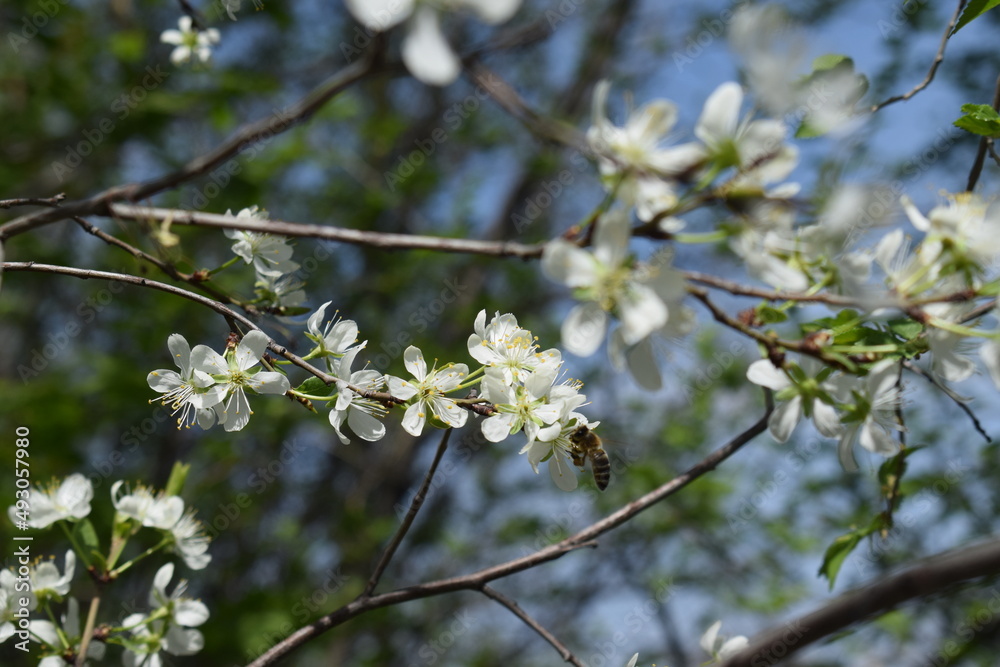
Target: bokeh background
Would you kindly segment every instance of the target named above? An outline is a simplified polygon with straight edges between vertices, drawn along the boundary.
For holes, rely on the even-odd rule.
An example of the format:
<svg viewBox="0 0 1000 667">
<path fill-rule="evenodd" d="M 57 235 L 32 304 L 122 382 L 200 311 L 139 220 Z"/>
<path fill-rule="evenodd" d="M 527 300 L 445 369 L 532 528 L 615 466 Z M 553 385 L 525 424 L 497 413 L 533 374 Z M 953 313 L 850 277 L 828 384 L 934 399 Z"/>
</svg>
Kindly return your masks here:
<svg viewBox="0 0 1000 667">
<path fill-rule="evenodd" d="M 432 458 L 439 431 L 414 440 L 392 421 L 382 442 L 340 445 L 326 420 L 282 400 L 255 400 L 251 425 L 241 432 L 178 430 L 145 383 L 148 371 L 171 366 L 165 340 L 170 332 L 221 349 L 229 329 L 223 319 L 190 302 L 156 292 L 38 273 L 4 274 L 0 304 L 0 432 L 9 444 L 15 425 L 31 427 L 33 480 L 84 472 L 96 485 L 93 520 L 110 520 L 109 488 L 118 479 L 163 485 L 175 460 L 194 464 L 184 495 L 215 536 L 207 570 L 180 570 L 211 611 L 203 652 L 167 664 L 243 665 L 293 630 L 358 595 Z M 781 447 L 763 435 L 712 474 L 586 549 L 496 583 L 591 666 L 622 665 L 638 650 L 641 664 L 696 665 L 706 659 L 697 639 L 715 619 L 724 619 L 723 633 L 752 635 L 915 558 L 993 534 L 997 526 L 998 451 L 979 436 L 953 402 L 910 379 L 909 442 L 928 446 L 913 457 L 896 529 L 850 556 L 832 593 L 816 573 L 829 542 L 882 510 L 874 459 L 863 459 L 859 475 L 841 471 L 833 443 L 803 427 Z M 71 199 L 168 172 L 220 143 L 240 126 L 292 103 L 372 46 L 339 1 L 243 3 L 233 22 L 218 3 L 193 3 L 222 35 L 211 69 L 175 68 L 158 36 L 182 15 L 177 2 L 133 0 L 50 2 L 6 0 L 0 8 L 0 184 L 2 197 L 66 195 Z M 390 232 L 542 243 L 584 217 L 604 197 L 594 166 L 572 151 L 534 136 L 464 78 L 444 89 L 425 87 L 396 66 L 367 78 L 328 103 L 315 117 L 240 159 L 241 171 L 220 189 L 203 177 L 148 203 L 220 213 L 259 204 L 276 219 Z M 677 474 L 759 417 L 763 398 L 743 378 L 756 346 L 717 330 L 703 311 L 694 335 L 666 346 L 665 389 L 647 393 L 611 369 L 603 350 L 589 360 L 567 356 L 567 372 L 582 379 L 616 467 L 612 484 L 602 495 L 587 478 L 575 493 L 562 493 L 518 456 L 519 437 L 498 445 L 484 442 L 473 423 L 456 434 L 426 504 L 379 587 L 379 591 L 465 573 L 521 555 L 559 539 Z M 613 80 L 612 117 L 624 120 L 626 90 L 638 105 L 665 96 L 680 105 L 677 140 L 688 139 L 705 99 L 721 82 L 740 79 L 741 67 L 720 29 L 728 2 L 528 2 L 500 29 L 463 19 L 446 25 L 449 40 L 465 53 L 536 24 L 549 33 L 483 59 L 544 115 L 586 130 L 595 82 Z M 511 312 L 548 347 L 558 344 L 558 326 L 571 304 L 563 287 L 546 282 L 537 262 L 297 241 L 296 260 L 317 259 L 306 285 L 310 308 L 330 300 L 369 342 L 363 358 L 384 372 L 403 373 L 401 350 L 413 341 L 427 358 L 471 363 L 464 346 L 478 310 Z M 841 183 L 896 182 L 926 211 L 942 190 L 961 191 L 978 142 L 951 126 L 964 102 L 989 103 L 1000 64 L 996 16 L 988 15 L 954 37 L 932 87 L 847 134 L 798 142 L 803 160 L 792 178 L 821 193 Z M 326 634 L 288 658 L 289 665 L 561 665 L 553 649 L 498 604 L 474 593 L 458 593 L 371 612 Z M 810 54 L 847 53 L 872 83 L 866 103 L 908 90 L 925 76 L 954 2 L 785 2 L 805 33 Z M 793 665 L 993 665 L 1000 645 L 994 613 L 967 636 L 963 631 L 1000 589 L 990 582 L 888 614 L 831 645 L 810 648 Z M 6 245 L 7 261 L 34 261 L 166 278 L 64 221 L 17 237 Z M 174 228 L 182 243 L 169 258 L 185 269 L 216 267 L 230 257 L 228 240 L 212 229 Z M 144 608 L 153 564 L 122 578 L 101 611 L 105 621 Z M 725 247 L 678 251 L 677 266 L 744 278 Z M 996 389 L 979 378 L 961 386 L 990 433 L 996 433 Z M 92 224 L 156 253 L 144 224 L 92 218 Z M 268 319 L 261 325 L 294 351 L 308 351 L 301 321 Z M 218 276 L 225 289 L 249 295 L 253 273 L 236 268 Z M 65 544 L 54 530 L 35 540 L 33 552 L 62 554 Z M 548 206 L 539 197 L 564 169 L 573 180 Z M 408 158 L 440 128 L 446 137 L 418 166 Z M 37 373 L 23 371 L 49 342 L 60 348 Z M 8 644 L 0 647 L 2 665 L 30 664 Z M 988 166 L 980 189 L 995 194 L 997 169 Z M 0 497 L 13 499 L 14 475 L 2 475 Z M 391 33 L 386 58 L 397 60 L 400 35 Z M 89 583 L 78 573 L 77 596 L 89 597 Z M 37 34 L 14 42 L 39 15 Z M 722 300 L 732 313 L 753 303 Z M 149 86 L 148 68 L 166 74 Z M 961 651 L 943 658 L 950 641 Z M 0 211 L 6 221 L 25 211 Z"/>
</svg>

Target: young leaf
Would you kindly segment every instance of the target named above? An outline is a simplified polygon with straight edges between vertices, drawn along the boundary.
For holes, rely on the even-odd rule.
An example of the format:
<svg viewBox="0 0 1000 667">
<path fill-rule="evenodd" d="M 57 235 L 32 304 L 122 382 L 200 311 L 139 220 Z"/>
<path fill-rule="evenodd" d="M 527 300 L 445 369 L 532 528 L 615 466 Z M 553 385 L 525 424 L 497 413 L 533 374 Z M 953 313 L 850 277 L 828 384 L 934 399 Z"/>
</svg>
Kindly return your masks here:
<svg viewBox="0 0 1000 667">
<path fill-rule="evenodd" d="M 955 28 L 951 34 L 953 35 L 966 25 L 976 19 L 987 11 L 994 8 L 1000 4 L 1000 0 L 971 0 L 963 12 Z"/>
<path fill-rule="evenodd" d="M 863 536 L 858 532 L 853 532 L 841 536 L 835 539 L 833 543 L 828 547 L 818 574 L 827 578 L 829 582 L 829 587 L 832 591 L 837 576 L 842 565 L 847 556 L 854 550 Z"/>
<path fill-rule="evenodd" d="M 961 108 L 965 115 L 954 121 L 954 125 L 971 133 L 989 137 L 1000 137 L 1000 116 L 991 106 L 982 104 L 965 104 Z"/>
</svg>

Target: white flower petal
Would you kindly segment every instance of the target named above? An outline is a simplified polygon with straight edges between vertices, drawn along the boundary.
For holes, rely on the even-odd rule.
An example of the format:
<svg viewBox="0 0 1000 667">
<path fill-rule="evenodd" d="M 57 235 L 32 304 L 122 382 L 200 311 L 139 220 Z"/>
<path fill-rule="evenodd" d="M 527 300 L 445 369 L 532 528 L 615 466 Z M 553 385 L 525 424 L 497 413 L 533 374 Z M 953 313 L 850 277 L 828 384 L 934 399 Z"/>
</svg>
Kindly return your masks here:
<svg viewBox="0 0 1000 667">
<path fill-rule="evenodd" d="M 441 30 L 437 12 L 429 7 L 419 7 L 410 22 L 408 32 L 402 44 L 402 57 L 410 72 L 419 80 L 430 85 L 444 86 L 453 82 L 460 73 L 461 63 L 447 42 Z"/>
<path fill-rule="evenodd" d="M 603 340 L 607 326 L 608 315 L 599 304 L 592 302 L 578 304 L 572 309 L 562 326 L 562 343 L 566 350 L 578 356 L 585 357 L 592 355 L 600 346 Z"/>
</svg>

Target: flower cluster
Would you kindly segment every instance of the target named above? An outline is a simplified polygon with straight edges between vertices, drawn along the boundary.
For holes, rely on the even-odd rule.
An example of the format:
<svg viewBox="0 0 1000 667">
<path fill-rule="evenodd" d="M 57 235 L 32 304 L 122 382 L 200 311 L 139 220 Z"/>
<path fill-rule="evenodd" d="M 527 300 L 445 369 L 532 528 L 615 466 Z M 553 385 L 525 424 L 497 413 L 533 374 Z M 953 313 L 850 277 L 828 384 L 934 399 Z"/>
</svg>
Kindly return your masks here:
<svg viewBox="0 0 1000 667">
<path fill-rule="evenodd" d="M 481 365 L 472 371 L 465 362 L 428 363 L 419 347 L 409 345 L 403 356 L 407 377 L 389 376 L 366 366 L 355 370 L 355 363 L 368 341 L 358 342 L 358 325 L 335 314 L 328 320 L 326 301 L 307 319 L 305 336 L 315 345 L 304 360 L 321 359 L 333 381 L 328 385 L 313 376 L 293 389 L 282 372 L 256 369 L 269 340 L 261 331 L 250 331 L 237 346 L 230 345 L 224 357 L 203 344 L 191 349 L 180 333 L 169 336 L 168 345 L 181 372 L 158 369 L 147 376 L 148 386 L 164 395 L 160 400 L 171 407 L 180 427 L 197 423 L 205 429 L 217 423 L 229 431 L 242 430 L 250 416 L 247 394 L 288 394 L 311 405 L 321 401 L 329 406 L 328 419 L 342 444 L 350 444 L 346 428 L 365 441 L 376 442 L 386 434 L 385 418 L 394 407 L 403 410 L 401 425 L 411 435 L 420 436 L 426 427 L 461 428 L 472 414 L 482 418 L 481 427 L 486 438 L 496 443 L 522 431 L 528 439 L 522 450 L 537 473 L 539 464 L 548 460 L 552 477 L 560 488 L 575 489 L 576 479 L 569 464 L 575 451 L 569 435 L 580 426 L 597 427 L 576 410 L 586 402 L 579 382 L 559 380 L 563 357 L 557 349 L 540 350 L 532 333 L 520 327 L 512 314 L 496 314 L 488 323 L 485 309 L 478 314 L 467 344 L 470 356 Z M 174 518 L 180 510 L 155 501 L 139 489 L 133 518 L 147 525 L 159 525 L 157 511 Z M 632 292 L 657 281 L 638 278 Z"/>
<path fill-rule="evenodd" d="M 179 65 L 197 60 L 202 63 L 207 63 L 211 58 L 211 52 L 212 46 L 220 42 L 220 32 L 216 29 L 199 30 L 193 24 L 191 17 L 183 16 L 178 21 L 179 29 L 169 29 L 160 34 L 160 42 L 176 46 L 169 57 L 174 65 Z"/>
<path fill-rule="evenodd" d="M 453 82 L 458 76 L 461 69 L 461 62 L 444 37 L 441 27 L 441 14 L 446 11 L 459 10 L 470 10 L 486 23 L 499 24 L 507 21 L 517 12 L 522 0 L 452 0 L 440 3 L 426 3 L 415 0 L 345 0 L 346 6 L 354 17 L 372 31 L 385 31 L 401 23 L 406 22 L 406 34 L 402 46 L 402 58 L 410 72 L 418 79 L 430 85 L 443 86 Z"/>
<path fill-rule="evenodd" d="M 169 405 L 178 417 L 178 426 L 189 427 L 197 422 L 201 427 L 207 429 L 217 422 L 228 431 L 237 431 L 245 427 L 252 413 L 247 396 L 248 391 L 253 394 L 283 394 L 289 390 L 288 380 L 283 374 L 255 368 L 261 361 L 268 343 L 268 337 L 260 331 L 250 331 L 237 346 L 229 345 L 224 356 L 204 345 L 198 345 L 192 350 L 184 337 L 173 333 L 168 339 L 168 346 L 181 372 L 159 369 L 148 374 L 147 381 L 151 389 L 165 395 L 159 400 L 165 405 Z"/>
<path fill-rule="evenodd" d="M 94 627 L 87 628 L 91 636 L 84 642 L 78 599 L 70 595 L 78 557 L 84 560 L 85 569 L 105 582 L 114 582 L 137 562 L 162 550 L 176 552 L 190 569 L 203 570 L 212 559 L 207 552 L 209 540 L 192 510 L 185 511 L 184 502 L 179 496 L 141 486 L 123 494 L 123 481 L 116 482 L 111 489 L 111 498 L 116 510 L 109 547 L 102 552 L 96 532 L 88 519 L 94 494 L 91 482 L 81 474 L 74 474 L 57 484 L 30 490 L 30 528 L 45 529 L 60 521 L 87 524 L 73 529 L 74 549 L 66 551 L 62 572 L 52 560 L 34 562 L 15 574 L 13 569 L 0 570 L 0 643 L 16 635 L 26 645 L 29 640 L 41 645 L 41 666 L 50 667 L 67 664 L 87 646 L 86 656 L 100 661 L 111 643 L 125 646 L 124 665 L 161 665 L 160 650 L 174 655 L 190 655 L 202 649 L 203 637 L 193 628 L 205 622 L 210 614 L 203 603 L 184 597 L 187 584 L 182 580 L 169 595 L 165 588 L 173 576 L 175 564 L 167 562 L 155 575 L 149 598 L 152 612 L 128 615 L 119 627 L 108 626 L 108 637 L 102 641 L 92 640 Z M 118 563 L 130 538 L 145 527 L 160 533 L 159 543 L 124 563 Z M 167 486 L 182 485 L 186 469 L 177 465 Z M 22 520 L 19 506 L 12 506 L 8 512 L 12 520 Z M 44 615 L 45 619 L 24 617 L 24 610 Z M 27 589 L 19 582 L 28 579 Z"/>
</svg>

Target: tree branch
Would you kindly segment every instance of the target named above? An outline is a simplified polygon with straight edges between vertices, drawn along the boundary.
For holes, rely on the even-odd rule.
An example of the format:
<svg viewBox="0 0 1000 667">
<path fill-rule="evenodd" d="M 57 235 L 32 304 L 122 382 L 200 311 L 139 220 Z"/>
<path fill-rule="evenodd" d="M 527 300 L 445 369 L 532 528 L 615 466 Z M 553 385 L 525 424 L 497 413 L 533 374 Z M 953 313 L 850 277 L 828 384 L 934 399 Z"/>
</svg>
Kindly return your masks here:
<svg viewBox="0 0 1000 667">
<path fill-rule="evenodd" d="M 927 559 L 920 564 L 894 576 L 884 577 L 862 588 L 845 594 L 818 610 L 760 634 L 743 651 L 727 660 L 721 667 L 752 667 L 763 664 L 773 664 L 812 643 L 841 631 L 856 623 L 887 612 L 907 601 L 939 593 L 950 586 L 982 577 L 1000 573 L 1000 539 L 955 550 Z"/>
<path fill-rule="evenodd" d="M 378 562 L 361 596 L 369 597 L 376 587 L 382 575 L 413 522 L 424 501 L 433 477 L 442 458 L 447 448 L 453 429 L 447 428 L 444 433 L 433 460 L 416 495 L 413 499 L 405 517 Z"/>
<path fill-rule="evenodd" d="M 76 215 L 110 215 L 110 204 L 117 201 L 138 201 L 172 188 L 207 172 L 227 159 L 239 153 L 250 144 L 283 132 L 311 117 L 327 102 L 348 87 L 361 79 L 371 71 L 374 59 L 370 56 L 344 68 L 290 107 L 245 126 L 216 148 L 192 160 L 180 170 L 140 183 L 115 186 L 87 199 L 70 202 L 57 208 L 22 216 L 0 227 L 0 242 L 18 234 Z"/>
<path fill-rule="evenodd" d="M 945 30 L 935 57 L 924 80 L 912 89 L 904 94 L 889 98 L 872 106 L 869 111 L 873 113 L 893 103 L 909 99 L 929 85 L 935 77 L 938 68 L 943 60 L 947 43 L 967 0 L 960 0 Z"/>
<path fill-rule="evenodd" d="M 765 391 L 766 410 L 763 416 L 754 424 L 685 472 L 574 535 L 529 555 L 469 574 L 418 585 L 370 597 L 360 596 L 350 603 L 292 633 L 246 666 L 263 667 L 275 664 L 298 647 L 326 631 L 368 611 L 405 602 L 462 590 L 482 590 L 489 582 L 512 575 L 557 559 L 569 552 L 577 549 L 596 546 L 594 539 L 631 519 L 641 512 L 673 494 L 716 467 L 767 428 L 767 421 L 773 409 L 773 402 L 770 392 Z"/>
<path fill-rule="evenodd" d="M 5 272 L 28 271 L 66 275 L 82 279 L 99 279 L 120 282 L 145 287 L 164 292 L 199 303 L 224 316 L 229 320 L 238 322 L 251 329 L 263 332 L 261 328 L 249 319 L 223 304 L 206 297 L 175 286 L 144 278 L 121 273 L 90 270 L 31 262 L 3 262 L 2 267 Z M 295 365 L 314 375 L 328 384 L 335 382 L 336 378 L 311 365 L 269 337 L 269 348 Z M 363 393 L 362 389 L 350 388 L 358 393 Z"/>
<path fill-rule="evenodd" d="M 586 667 L 572 652 L 549 631 L 525 612 L 516 602 L 489 586 L 482 586 L 482 593 L 505 607 L 554 647 L 563 659 L 564 662 L 568 662 L 576 667 Z"/>
<path fill-rule="evenodd" d="M 111 215 L 119 219 L 158 222 L 169 220 L 175 225 L 186 225 L 245 230 L 294 237 L 319 239 L 386 249 L 420 249 L 527 259 L 541 256 L 543 246 L 500 241 L 488 241 L 365 231 L 331 226 L 271 220 L 261 220 L 178 209 L 169 209 L 120 204 L 109 205 Z"/>
</svg>

